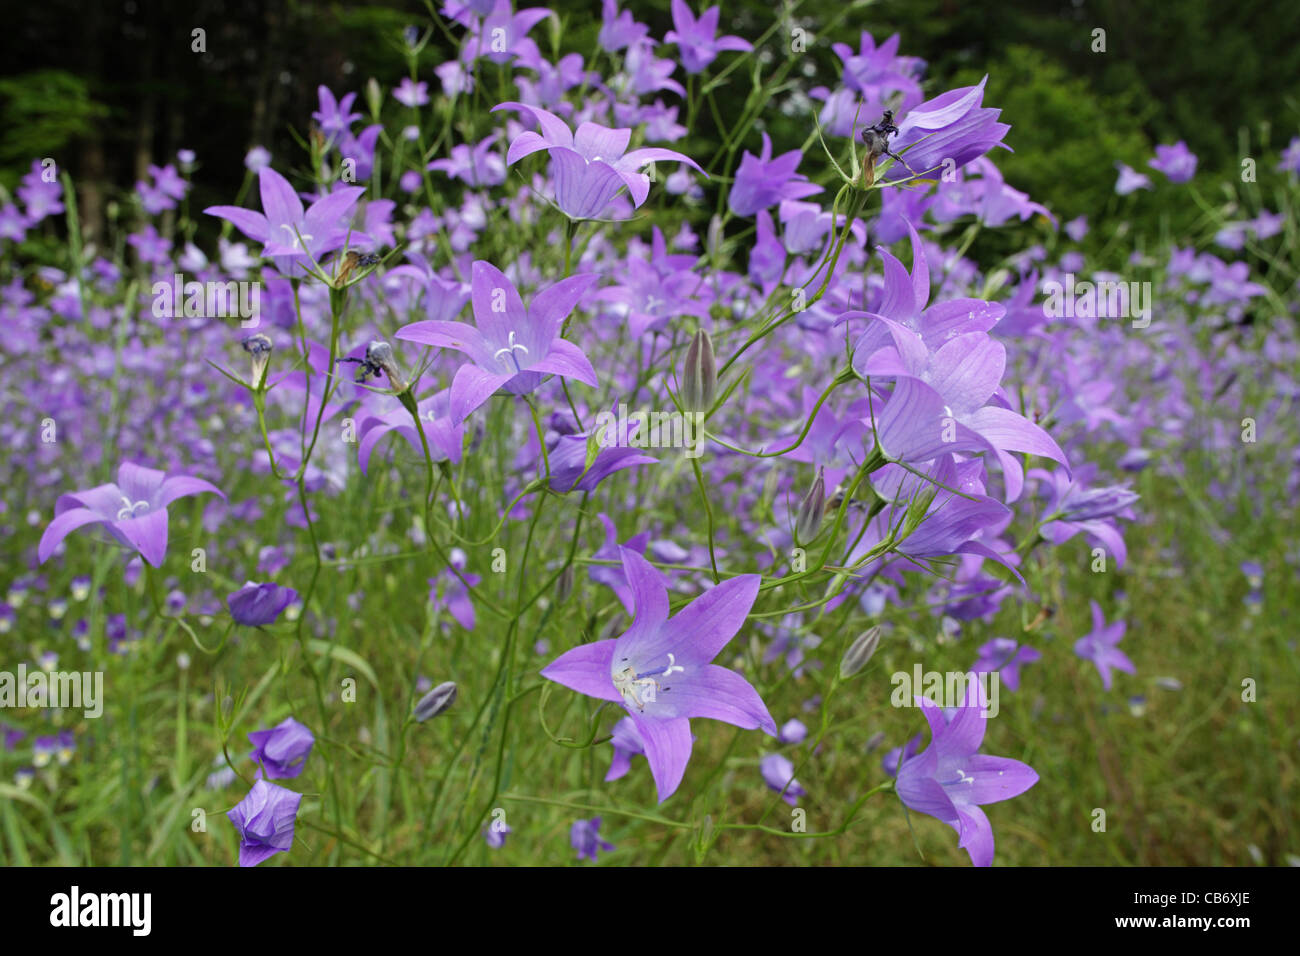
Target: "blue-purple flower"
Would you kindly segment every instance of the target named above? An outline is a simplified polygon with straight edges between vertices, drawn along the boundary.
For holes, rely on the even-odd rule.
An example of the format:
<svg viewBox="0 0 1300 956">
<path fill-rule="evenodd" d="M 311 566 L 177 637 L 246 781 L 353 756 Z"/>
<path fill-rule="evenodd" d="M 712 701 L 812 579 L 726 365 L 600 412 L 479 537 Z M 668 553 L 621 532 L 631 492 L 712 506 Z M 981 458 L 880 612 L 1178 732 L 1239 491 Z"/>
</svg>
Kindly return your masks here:
<svg viewBox="0 0 1300 956">
<path fill-rule="evenodd" d="M 777 753 L 770 753 L 760 759 L 760 773 L 769 788 L 779 793 L 784 801 L 791 806 L 796 806 L 799 797 L 806 796 L 806 790 L 794 777 L 793 763 L 784 755 Z"/>
<path fill-rule="evenodd" d="M 1077 640 L 1074 646 L 1075 654 L 1083 659 L 1092 661 L 1097 668 L 1105 689 L 1110 691 L 1112 684 L 1112 668 L 1131 674 L 1136 673 L 1136 667 L 1124 652 L 1119 650 L 1117 646 L 1126 633 L 1126 622 L 1119 620 L 1107 626 L 1101 607 L 1095 600 L 1090 600 L 1093 626 L 1092 631 Z"/>
<path fill-rule="evenodd" d="M 1041 659 L 1041 653 L 1033 647 L 1021 646 L 1012 638 L 998 637 L 987 642 L 978 649 L 979 657 L 971 669 L 971 673 L 997 672 L 1008 689 L 1014 692 L 1019 689 L 1019 673 L 1021 665 Z"/>
<path fill-rule="evenodd" d="M 284 721 L 272 728 L 248 733 L 248 738 L 255 748 L 249 757 L 256 763 L 260 763 L 268 779 L 294 778 L 300 775 L 314 745 L 314 736 L 308 727 L 288 716 Z"/>
<path fill-rule="evenodd" d="M 685 0 L 672 0 L 671 7 L 674 28 L 665 35 L 665 42 L 678 44 L 683 66 L 687 73 L 701 73 L 722 51 L 751 51 L 753 45 L 738 36 L 716 36 L 720 12 L 720 7 L 716 6 L 709 8 L 696 20 Z"/>
<path fill-rule="evenodd" d="M 116 482 L 60 496 L 55 505 L 55 516 L 44 532 L 38 546 L 38 559 L 43 564 L 70 532 L 87 524 L 102 524 L 122 544 L 137 551 L 152 567 L 160 567 L 165 556 L 168 539 L 168 505 L 179 498 L 204 493 L 212 493 L 225 498 L 221 491 L 205 480 L 188 476 L 166 476 L 164 472 L 124 461 L 119 468 Z"/>
<path fill-rule="evenodd" d="M 605 852 L 611 852 L 615 849 L 614 845 L 600 837 L 599 830 L 602 820 L 601 816 L 588 819 L 580 819 L 573 822 L 570 832 L 570 842 L 573 849 L 577 851 L 579 861 L 586 858 L 596 863 L 598 850 Z"/>
<path fill-rule="evenodd" d="M 1011 126 L 998 121 L 1001 110 L 982 107 L 986 76 L 978 85 L 948 91 L 909 110 L 897 123 L 898 132 L 891 142 L 891 151 L 903 157 L 904 163 L 893 163 L 879 177 L 885 180 L 892 181 L 959 169 L 1001 143 Z"/>
<path fill-rule="evenodd" d="M 506 160 L 508 166 L 533 153 L 546 150 L 551 158 L 556 205 L 573 220 L 597 217 L 621 189 L 626 187 L 636 208 L 644 203 L 649 195 L 650 177 L 641 171 L 643 167 L 658 161 L 684 162 L 704 175 L 703 170 L 689 157 L 670 149 L 651 147 L 627 151 L 632 131 L 628 129 L 612 129 L 593 122 L 583 122 L 573 133 L 563 119 L 548 110 L 516 102 L 504 102 L 493 108 L 493 112 L 504 109 L 514 109 L 532 117 L 542 132 L 524 131 L 509 145 Z"/>
<path fill-rule="evenodd" d="M 991 823 L 979 806 L 1008 799 L 1027 791 L 1039 780 L 1037 773 L 1023 762 L 1009 758 L 979 754 L 986 727 L 984 692 L 978 679 L 968 680 L 966 698 L 949 719 L 938 705 L 924 697 L 915 697 L 929 724 L 932 736 L 929 747 L 902 763 L 896 779 L 896 791 L 906 807 L 933 816 L 951 826 L 960 834 L 959 846 L 967 850 L 974 866 L 991 866 L 994 854 L 994 839 Z"/>
<path fill-rule="evenodd" d="M 292 846 L 296 816 L 301 800 L 301 795 L 280 786 L 258 779 L 245 798 L 226 814 L 240 835 L 239 867 L 254 867 L 277 853 L 288 851 Z"/>
<path fill-rule="evenodd" d="M 204 213 L 228 220 L 246 236 L 264 244 L 263 255 L 274 258 L 280 272 L 287 275 L 297 266 L 300 270 L 308 256 L 318 262 L 324 254 L 338 249 L 349 243 L 354 246 L 369 242 L 370 237 L 360 232 L 349 233 L 347 219 L 357 201 L 366 192 L 361 186 L 342 186 L 318 199 L 304 211 L 302 201 L 285 178 L 268 165 L 258 171 L 259 184 L 263 213 L 232 206 L 213 206 L 205 209 Z"/>
<path fill-rule="evenodd" d="M 1156 157 L 1147 162 L 1150 167 L 1165 174 L 1171 182 L 1180 184 L 1190 181 L 1194 176 L 1198 161 L 1196 155 L 1191 152 L 1184 141 L 1181 140 L 1172 145 L 1156 145 Z"/>
<path fill-rule="evenodd" d="M 463 352 L 472 360 L 458 369 L 450 389 L 451 425 L 458 425 L 498 390 L 523 395 L 535 389 L 547 374 L 555 374 L 596 387 L 597 377 L 584 351 L 560 335 L 563 322 L 598 276 L 589 273 L 568 277 L 536 294 L 527 309 L 513 283 L 493 264 L 480 260 L 473 262 L 471 299 L 476 325 L 435 320 L 420 321 L 403 327 L 396 334 L 399 339 Z"/>
<path fill-rule="evenodd" d="M 721 720 L 746 729 L 760 728 L 774 736 L 777 727 L 756 690 L 739 674 L 711 662 L 738 632 L 757 596 L 760 580 L 758 575 L 742 575 L 719 584 L 669 618 L 668 594 L 661 574 L 638 553 L 622 548 L 621 555 L 636 611 L 631 627 L 620 637 L 582 645 L 566 652 L 542 670 L 542 676 L 586 695 L 621 704 L 629 713 L 642 738 L 661 802 L 669 797 L 679 786 L 692 751 L 691 717 Z"/>
<path fill-rule="evenodd" d="M 762 136 L 762 147 L 759 157 L 744 151 L 728 199 L 728 207 L 735 215 L 744 217 L 753 215 L 784 200 L 799 199 L 822 192 L 822 187 L 808 181 L 807 177 L 795 172 L 802 158 L 802 150 L 792 150 L 773 159 L 771 138 L 763 131 Z"/>
<path fill-rule="evenodd" d="M 291 588 L 283 587 L 272 582 L 257 583 L 249 581 L 237 591 L 228 596 L 227 605 L 232 617 L 237 624 L 248 626 L 262 626 L 274 622 L 286 608 L 298 598 L 298 592 Z"/>
</svg>

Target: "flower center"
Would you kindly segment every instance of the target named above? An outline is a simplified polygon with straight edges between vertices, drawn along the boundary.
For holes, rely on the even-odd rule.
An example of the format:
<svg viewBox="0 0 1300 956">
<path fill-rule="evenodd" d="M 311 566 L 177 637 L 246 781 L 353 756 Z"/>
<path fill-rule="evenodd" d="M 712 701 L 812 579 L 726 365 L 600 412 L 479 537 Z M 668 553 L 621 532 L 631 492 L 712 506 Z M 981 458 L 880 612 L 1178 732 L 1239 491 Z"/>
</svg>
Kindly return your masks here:
<svg viewBox="0 0 1300 956">
<path fill-rule="evenodd" d="M 290 224 L 281 224 L 281 228 L 289 232 L 291 236 L 291 246 L 295 249 L 299 249 L 303 248 L 303 242 L 311 240 L 314 238 L 311 234 L 303 233 L 299 234 Z"/>
<path fill-rule="evenodd" d="M 122 496 L 123 507 L 119 509 L 117 516 L 117 520 L 126 520 L 134 517 L 140 512 L 147 512 L 150 504 L 146 501 L 137 501 L 133 502 L 126 496 Z"/>
<path fill-rule="evenodd" d="M 628 665 L 612 675 L 614 685 L 629 707 L 634 707 L 639 712 L 644 712 L 646 704 L 656 702 L 658 694 L 670 691 L 671 687 L 661 685 L 659 678 L 668 678 L 674 673 L 685 673 L 685 667 L 675 664 L 675 654 L 668 653 L 668 665 L 659 670 L 651 670 L 639 674 L 625 657 L 622 662 Z"/>
<path fill-rule="evenodd" d="M 521 350 L 525 355 L 529 355 L 529 349 L 522 344 L 515 342 L 516 331 L 512 330 L 509 333 L 507 346 L 497 350 L 494 354 L 494 359 L 501 360 L 503 355 L 507 356 L 513 366 L 516 373 L 522 372 L 518 359 L 515 354 L 516 349 Z"/>
</svg>

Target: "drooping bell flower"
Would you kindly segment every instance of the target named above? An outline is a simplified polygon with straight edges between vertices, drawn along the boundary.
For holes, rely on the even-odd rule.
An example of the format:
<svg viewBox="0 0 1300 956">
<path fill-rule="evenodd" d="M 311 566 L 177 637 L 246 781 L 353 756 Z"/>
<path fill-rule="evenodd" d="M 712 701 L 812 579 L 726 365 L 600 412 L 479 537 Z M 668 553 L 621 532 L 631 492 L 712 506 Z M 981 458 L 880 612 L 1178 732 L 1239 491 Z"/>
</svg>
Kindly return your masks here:
<svg viewBox="0 0 1300 956">
<path fill-rule="evenodd" d="M 250 755 L 253 761 L 260 764 L 268 779 L 294 778 L 300 775 L 314 745 L 314 736 L 308 727 L 288 716 L 284 721 L 272 728 L 248 733 L 248 738 L 255 748 Z"/>
<path fill-rule="evenodd" d="M 245 626 L 263 626 L 274 622 L 288 606 L 298 598 L 298 592 L 292 588 L 282 587 L 272 582 L 258 583 L 250 581 L 227 597 L 227 606 L 235 623 Z"/>
<path fill-rule="evenodd" d="M 239 866 L 244 867 L 256 866 L 277 853 L 288 851 L 292 846 L 296 816 L 302 799 L 301 795 L 259 778 L 244 799 L 226 814 L 240 835 Z"/>
</svg>

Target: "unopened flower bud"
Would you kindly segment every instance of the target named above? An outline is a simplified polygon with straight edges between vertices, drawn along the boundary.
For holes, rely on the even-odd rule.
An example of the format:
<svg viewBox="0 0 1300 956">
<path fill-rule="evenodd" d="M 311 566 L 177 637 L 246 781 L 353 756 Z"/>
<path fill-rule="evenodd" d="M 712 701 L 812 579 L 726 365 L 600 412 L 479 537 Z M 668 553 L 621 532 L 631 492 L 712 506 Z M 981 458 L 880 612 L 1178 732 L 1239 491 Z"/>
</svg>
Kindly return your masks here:
<svg viewBox="0 0 1300 956">
<path fill-rule="evenodd" d="M 251 355 L 251 364 L 252 384 L 257 387 L 261 382 L 273 349 L 273 343 L 269 336 L 262 333 L 258 333 L 247 337 L 241 341 L 241 347 Z"/>
<path fill-rule="evenodd" d="M 454 703 L 457 693 L 457 685 L 453 682 L 449 681 L 438 685 L 421 698 L 414 708 L 414 715 L 417 722 L 424 722 L 443 713 Z"/>
<path fill-rule="evenodd" d="M 844 654 L 840 666 L 840 675 L 842 679 L 850 678 L 862 670 L 874 654 L 879 645 L 881 637 L 881 630 L 878 625 L 872 627 L 859 636 Z"/>
<path fill-rule="evenodd" d="M 825 509 L 825 489 L 824 470 L 819 468 L 817 477 L 799 507 L 796 518 L 795 537 L 798 543 L 808 542 L 815 538 L 822 522 Z"/>
<path fill-rule="evenodd" d="M 681 388 L 681 397 L 684 411 L 706 413 L 712 408 L 717 382 L 717 372 L 712 341 L 707 332 L 700 328 L 696 333 L 687 349 Z"/>
</svg>

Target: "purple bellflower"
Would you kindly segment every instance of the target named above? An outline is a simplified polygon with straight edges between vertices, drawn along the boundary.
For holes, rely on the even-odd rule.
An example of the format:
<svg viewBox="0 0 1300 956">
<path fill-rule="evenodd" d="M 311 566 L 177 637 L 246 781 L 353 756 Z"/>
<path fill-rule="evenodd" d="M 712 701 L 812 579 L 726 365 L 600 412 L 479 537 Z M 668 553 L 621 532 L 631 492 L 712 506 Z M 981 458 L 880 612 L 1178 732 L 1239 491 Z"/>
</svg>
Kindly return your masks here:
<svg viewBox="0 0 1300 956">
<path fill-rule="evenodd" d="M 682 63 L 687 73 L 696 74 L 702 72 L 722 51 L 733 51 L 746 52 L 752 50 L 752 44 L 737 36 L 716 36 L 720 12 L 720 8 L 716 6 L 709 8 L 696 20 L 685 0 L 672 0 L 671 9 L 675 29 L 665 35 L 665 42 L 678 44 Z"/>
<path fill-rule="evenodd" d="M 994 841 L 991 823 L 979 806 L 1016 797 L 1036 784 L 1039 778 L 1033 768 L 1015 759 L 978 754 L 986 728 L 984 692 L 978 680 L 967 681 L 967 696 L 949 720 L 941 707 L 924 697 L 915 697 L 929 724 L 932 736 L 930 747 L 903 762 L 897 773 L 896 791 L 906 807 L 933 816 L 953 827 L 960 835 L 959 846 L 967 850 L 974 866 L 991 866 L 994 854 Z"/>
<path fill-rule="evenodd" d="M 1147 162 L 1150 167 L 1164 174 L 1172 183 L 1181 184 L 1190 181 L 1194 176 L 1198 161 L 1196 155 L 1191 152 L 1184 141 L 1181 140 L 1172 145 L 1156 145 L 1156 157 Z"/>
<path fill-rule="evenodd" d="M 1119 195 L 1127 195 L 1139 189 L 1152 189 L 1151 181 L 1145 174 L 1139 173 L 1120 161 L 1115 163 L 1119 173 L 1115 187 L 1115 192 Z"/>
<path fill-rule="evenodd" d="M 891 150 L 904 158 L 904 163 L 893 163 L 881 178 L 891 181 L 960 168 L 1000 144 L 1011 126 L 998 122 L 1001 110 L 981 107 L 987 76 L 978 85 L 948 91 L 909 110 L 897 123 L 898 132 L 891 142 Z"/>
<path fill-rule="evenodd" d="M 771 139 L 765 131 L 762 135 L 763 145 L 759 156 L 744 152 L 728 197 L 728 208 L 737 216 L 747 217 L 785 200 L 800 199 L 823 191 L 822 187 L 808 181 L 806 176 L 795 172 L 802 157 L 802 150 L 792 150 L 773 159 Z"/>
<path fill-rule="evenodd" d="M 620 637 L 582 645 L 563 654 L 541 671 L 542 676 L 592 697 L 624 705 L 642 738 L 661 803 L 679 787 L 692 749 L 690 717 L 721 720 L 746 729 L 760 728 L 775 737 L 776 725 L 756 690 L 739 674 L 711 662 L 740 629 L 757 596 L 761 577 L 747 574 L 726 581 L 689 603 L 670 619 L 668 595 L 663 576 L 639 554 L 622 547 L 621 558 L 633 596 L 635 615 L 631 627 Z"/>
<path fill-rule="evenodd" d="M 991 640 L 978 648 L 979 657 L 971 669 L 972 673 L 998 672 L 1002 683 L 1010 690 L 1014 692 L 1019 689 L 1020 667 L 1024 664 L 1041 659 L 1041 653 L 1033 647 L 1021 646 L 1012 638 L 998 637 Z"/>
<path fill-rule="evenodd" d="M 782 754 L 772 753 L 764 756 L 760 761 L 760 773 L 769 788 L 781 794 L 782 799 L 791 806 L 796 806 L 799 797 L 806 796 L 806 790 L 794 777 L 793 763 Z"/>
<path fill-rule="evenodd" d="M 984 332 L 968 332 L 951 338 L 935 351 L 929 352 L 921 336 L 891 319 L 877 319 L 890 331 L 896 347 L 877 350 L 867 361 L 854 364 L 865 376 L 896 378 L 894 390 L 882 409 L 877 409 L 875 425 L 878 443 L 886 455 L 896 461 L 927 461 L 944 452 L 992 450 L 1002 467 L 1009 502 L 1018 498 L 1023 486 L 1023 467 L 1009 453 L 1015 451 L 1044 456 L 1069 467 L 1064 452 L 1044 429 L 1011 409 L 989 402 L 1000 384 L 1006 361 L 1005 347 Z"/>
<path fill-rule="evenodd" d="M 564 279 L 536 294 L 527 309 L 514 285 L 498 268 L 480 259 L 473 263 L 471 302 L 477 325 L 435 320 L 419 321 L 403 327 L 396 334 L 399 339 L 463 352 L 472 360 L 457 370 L 450 389 L 451 425 L 456 426 L 501 388 L 512 394 L 525 394 L 535 389 L 549 373 L 597 386 L 596 374 L 583 350 L 560 336 L 562 323 L 598 276 L 585 273 Z"/>
<path fill-rule="evenodd" d="M 290 716 L 273 728 L 248 733 L 249 740 L 255 747 L 250 756 L 255 763 L 260 763 L 265 771 L 265 776 L 270 779 L 293 778 L 300 775 L 314 745 L 314 736 L 308 728 Z"/>
<path fill-rule="evenodd" d="M 640 207 L 649 195 L 650 177 L 641 171 L 644 166 L 657 161 L 684 162 L 704 175 L 704 171 L 689 157 L 670 149 L 655 147 L 627 151 L 632 131 L 628 129 L 613 129 L 591 122 L 583 122 L 573 133 L 563 119 L 548 110 L 515 102 L 504 102 L 492 110 L 514 109 L 530 115 L 543 132 L 524 131 L 510 145 L 505 159 L 508 166 L 533 153 L 546 149 L 551 157 L 556 206 L 572 219 L 586 219 L 596 217 L 623 187 L 627 188 L 635 207 Z"/>
<path fill-rule="evenodd" d="M 227 605 L 235 623 L 246 626 L 262 626 L 276 621 L 286 608 L 298 598 L 296 590 L 269 582 L 260 584 L 249 581 L 237 591 L 228 596 Z"/>
<path fill-rule="evenodd" d="M 578 819 L 571 825 L 570 840 L 572 848 L 577 851 L 578 859 L 589 859 L 594 863 L 597 859 L 597 850 L 608 852 L 615 850 L 615 846 L 599 836 L 599 830 L 602 820 L 601 816 L 589 819 Z"/>
<path fill-rule="evenodd" d="M 346 223 L 350 213 L 365 189 L 359 186 L 345 186 L 321 197 L 304 211 L 302 201 L 285 178 L 268 165 L 258 171 L 263 214 L 232 206 L 211 206 L 203 212 L 232 222 L 246 237 L 264 243 L 263 255 L 275 258 L 277 269 L 286 275 L 308 255 L 318 262 L 324 254 L 339 249 L 347 243 L 355 245 L 369 241 L 369 237 L 359 232 L 349 233 Z"/>
<path fill-rule="evenodd" d="M 286 852 L 292 847 L 295 820 L 301 801 L 301 795 L 282 787 L 259 779 L 244 799 L 226 814 L 240 835 L 239 866 L 252 868 L 279 852 Z"/>
<path fill-rule="evenodd" d="M 1095 600 L 1090 600 L 1093 630 L 1078 640 L 1074 646 L 1075 654 L 1083 659 L 1092 661 L 1099 671 L 1105 689 L 1110 690 L 1112 686 L 1112 668 L 1131 674 L 1137 673 L 1135 665 L 1117 646 L 1126 633 L 1126 622 L 1119 620 L 1107 626 L 1101 608 Z"/>
<path fill-rule="evenodd" d="M 204 493 L 213 493 L 225 498 L 221 491 L 205 480 L 188 476 L 165 477 L 164 472 L 127 462 L 119 466 L 117 482 L 60 496 L 55 505 L 55 516 L 44 532 L 38 546 L 38 559 L 43 564 L 70 532 L 87 524 L 103 524 L 119 542 L 137 551 L 152 567 L 160 567 L 165 556 L 168 539 L 168 505 L 179 498 Z"/>
</svg>

